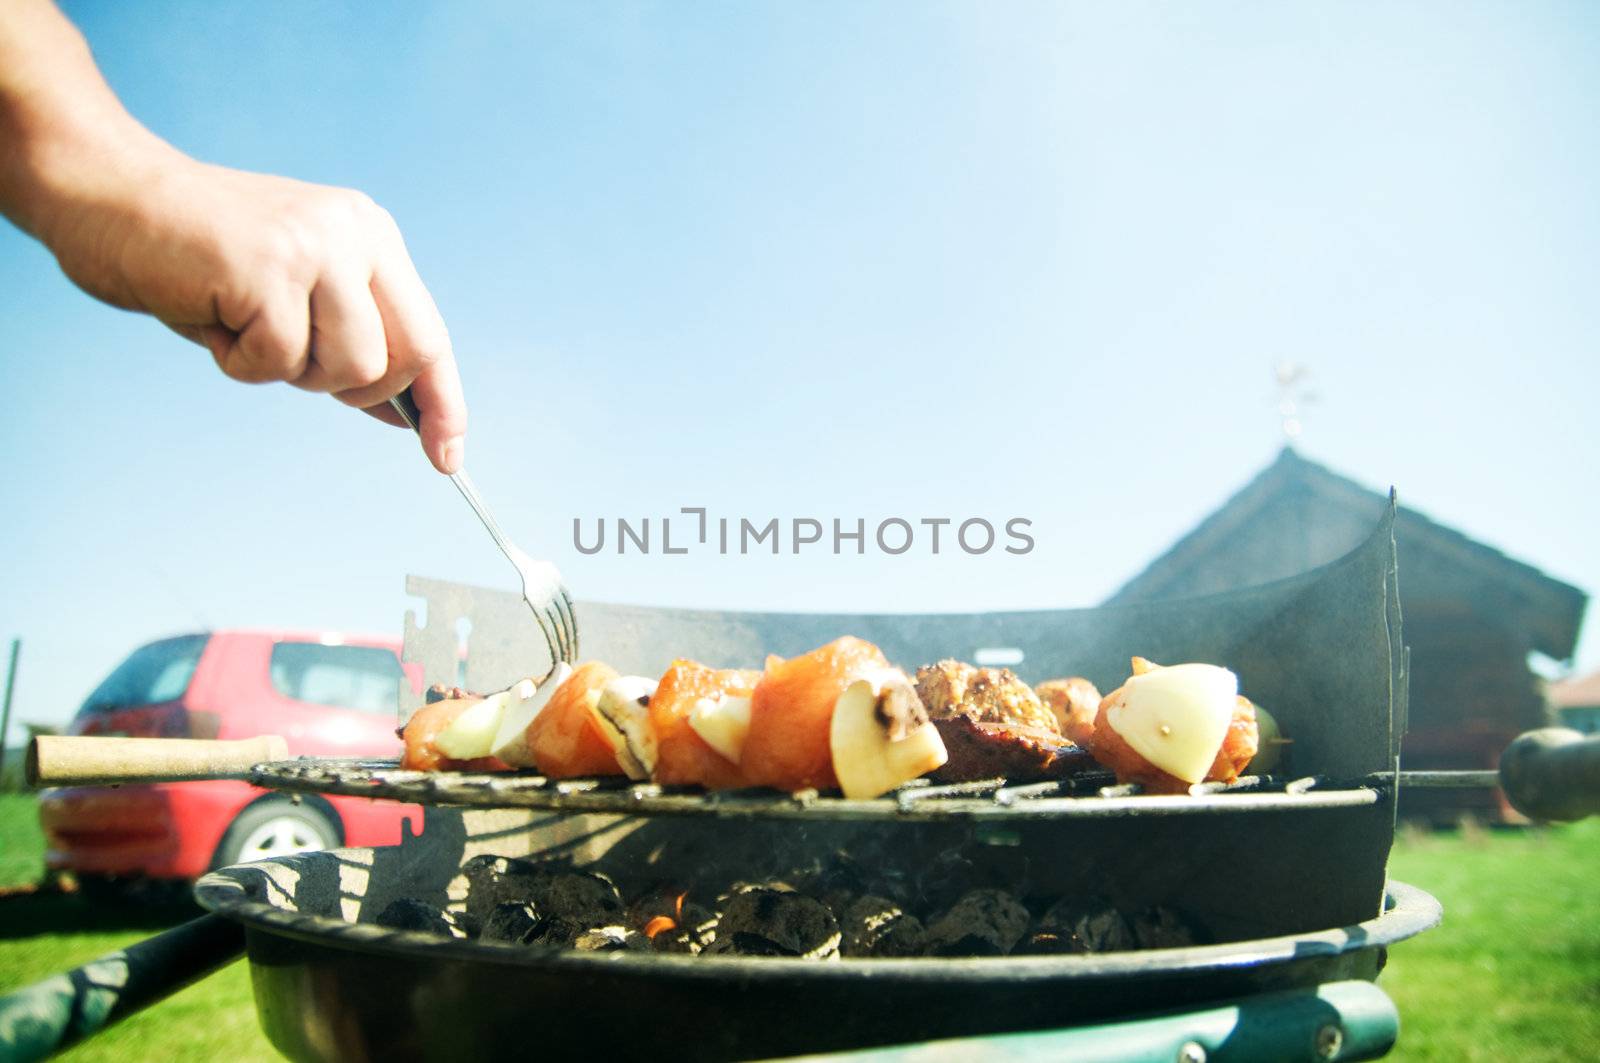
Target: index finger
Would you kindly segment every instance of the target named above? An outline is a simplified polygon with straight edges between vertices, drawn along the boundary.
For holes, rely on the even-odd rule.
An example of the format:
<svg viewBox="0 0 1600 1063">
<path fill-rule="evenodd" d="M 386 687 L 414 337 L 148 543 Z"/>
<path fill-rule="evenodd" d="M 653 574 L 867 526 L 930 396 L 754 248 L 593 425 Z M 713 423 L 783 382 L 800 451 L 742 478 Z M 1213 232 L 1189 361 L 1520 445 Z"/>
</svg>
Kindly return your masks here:
<svg viewBox="0 0 1600 1063">
<path fill-rule="evenodd" d="M 417 374 L 410 382 L 411 393 L 419 411 L 419 430 L 424 451 L 439 472 L 450 474 L 459 470 L 464 454 L 464 438 L 467 427 L 467 412 L 463 391 L 447 330 L 433 300 L 416 271 L 396 230 L 392 249 L 375 263 L 371 289 L 386 330 L 391 361 L 417 366 Z"/>
<path fill-rule="evenodd" d="M 467 410 L 458 371 L 452 352 L 448 351 L 428 366 L 412 383 L 411 391 L 420 413 L 420 432 L 425 453 L 441 473 L 452 474 L 460 470 L 464 457 L 464 440 L 467 424 Z"/>
</svg>

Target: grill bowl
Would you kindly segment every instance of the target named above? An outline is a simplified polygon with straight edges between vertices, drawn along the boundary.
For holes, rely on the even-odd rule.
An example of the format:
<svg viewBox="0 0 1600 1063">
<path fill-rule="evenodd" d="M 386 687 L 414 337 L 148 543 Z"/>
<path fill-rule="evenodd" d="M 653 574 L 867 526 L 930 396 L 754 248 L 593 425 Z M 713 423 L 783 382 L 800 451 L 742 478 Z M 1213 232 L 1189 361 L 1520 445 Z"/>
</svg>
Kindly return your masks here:
<svg viewBox="0 0 1600 1063">
<path fill-rule="evenodd" d="M 1296 774 L 1357 782 L 1332 791 L 1218 794 L 1199 799 L 1097 796 L 975 802 L 801 800 L 541 786 L 531 780 L 411 779 L 380 766 L 316 764 L 253 780 L 280 789 L 402 797 L 428 805 L 424 834 L 395 848 L 335 850 L 222 870 L 196 886 L 201 904 L 245 926 L 260 1016 L 269 1038 L 298 1059 L 502 1057 L 532 1053 L 708 1059 L 747 1058 L 1076 1025 L 1335 980 L 1376 978 L 1387 944 L 1433 926 L 1439 909 L 1429 896 L 1385 880 L 1406 699 L 1391 510 L 1366 543 L 1341 560 L 1298 577 L 1209 598 L 1092 610 L 938 616 L 738 614 L 584 606 L 586 638 L 602 657 L 628 673 L 657 674 L 678 653 L 723 666 L 801 651 L 846 631 L 868 638 L 902 662 L 971 655 L 974 646 L 1012 646 L 1025 657 L 1024 679 L 1080 672 L 1107 689 L 1125 675 L 1128 655 L 1225 663 L 1292 738 Z M 698 883 L 708 867 L 755 881 L 836 852 L 950 890 L 999 885 L 1028 898 L 1105 896 L 1124 912 L 1159 903 L 1179 908 L 1221 944 L 1090 956 L 812 962 L 514 949 L 393 931 L 360 922 L 404 895 L 439 904 L 460 899 L 459 867 L 478 852 L 561 856 L 637 889 L 641 875 Z M 407 652 L 437 656 L 428 674 L 454 674 L 463 589 L 411 580 L 430 600 L 426 627 L 408 621 Z M 491 690 L 516 678 L 479 673 L 469 684 Z M 518 812 L 452 811 L 449 806 L 521 806 Z M 473 612 L 474 638 L 495 625 Z"/>
<path fill-rule="evenodd" d="M 1375 980 L 1390 945 L 1436 925 L 1441 909 L 1430 895 L 1400 883 L 1388 883 L 1383 914 L 1355 925 L 1195 947 L 1091 955 L 942 959 L 868 959 L 831 962 L 514 948 L 387 929 L 342 918 L 376 910 L 392 896 L 428 896 L 438 889 L 440 870 L 390 849 L 346 849 L 236 866 L 205 876 L 195 889 L 202 906 L 245 925 L 257 1010 L 274 1046 L 299 1060 L 509 1058 L 531 1055 L 712 1060 L 762 1057 L 1096 1023 L 1159 1009 L 1193 1007 L 1234 997 L 1350 979 Z"/>
</svg>

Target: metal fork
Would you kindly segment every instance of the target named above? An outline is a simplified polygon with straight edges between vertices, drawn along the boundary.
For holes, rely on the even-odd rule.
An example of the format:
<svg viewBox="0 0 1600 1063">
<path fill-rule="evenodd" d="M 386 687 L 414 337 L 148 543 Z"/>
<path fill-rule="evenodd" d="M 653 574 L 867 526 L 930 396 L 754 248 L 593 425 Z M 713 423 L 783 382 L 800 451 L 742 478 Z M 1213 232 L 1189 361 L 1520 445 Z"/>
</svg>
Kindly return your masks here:
<svg viewBox="0 0 1600 1063">
<path fill-rule="evenodd" d="M 547 561 L 536 561 L 510 541 L 488 510 L 467 472 L 463 468 L 449 477 L 477 516 L 500 550 L 516 569 L 521 580 L 523 598 L 532 611 L 550 649 L 553 669 L 556 662 L 576 663 L 578 655 L 578 629 L 572 600 L 555 565 Z M 410 388 L 390 400 L 391 406 L 412 429 L 420 434 L 420 415 Z"/>
</svg>

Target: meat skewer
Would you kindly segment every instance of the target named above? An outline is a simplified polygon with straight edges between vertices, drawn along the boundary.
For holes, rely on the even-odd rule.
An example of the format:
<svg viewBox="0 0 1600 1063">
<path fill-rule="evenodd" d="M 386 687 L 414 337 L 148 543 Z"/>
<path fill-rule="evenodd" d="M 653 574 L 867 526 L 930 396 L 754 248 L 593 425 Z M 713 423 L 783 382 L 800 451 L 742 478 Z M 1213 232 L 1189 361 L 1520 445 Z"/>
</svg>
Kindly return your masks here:
<svg viewBox="0 0 1600 1063">
<path fill-rule="evenodd" d="M 1011 672 L 946 660 L 918 669 L 914 684 L 871 643 L 847 636 L 792 659 L 770 657 L 763 671 L 716 669 L 688 659 L 675 660 L 659 680 L 621 675 L 600 661 L 560 667 L 541 685 L 529 680 L 483 698 L 455 690 L 416 713 L 405 729 L 405 767 L 421 770 L 499 771 L 529 766 L 553 778 L 613 775 L 716 790 L 764 786 L 779 790 L 842 790 L 847 798 L 873 798 L 924 774 L 947 783 L 1001 777 L 1016 781 L 1066 779 L 1105 765 L 1123 782 L 1137 782 L 1153 793 L 1180 793 L 1201 782 L 1232 782 L 1256 755 L 1259 734 L 1254 705 L 1237 693 L 1237 676 L 1212 664 L 1184 664 L 1165 668 L 1134 657 L 1131 678 L 1104 698 L 1082 677 L 1044 682 L 1037 692 Z"/>
</svg>

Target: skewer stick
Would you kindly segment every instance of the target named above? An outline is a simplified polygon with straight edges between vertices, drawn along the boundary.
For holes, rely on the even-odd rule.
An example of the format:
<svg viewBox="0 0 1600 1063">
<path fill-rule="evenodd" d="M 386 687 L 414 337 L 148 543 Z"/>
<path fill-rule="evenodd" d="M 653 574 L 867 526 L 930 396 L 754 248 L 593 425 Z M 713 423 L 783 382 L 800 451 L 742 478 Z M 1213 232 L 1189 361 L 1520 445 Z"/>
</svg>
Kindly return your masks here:
<svg viewBox="0 0 1600 1063">
<path fill-rule="evenodd" d="M 26 775 L 30 786 L 113 785 L 120 783 L 164 782 L 243 777 L 255 764 L 288 759 L 287 744 L 282 737 L 269 735 L 239 740 L 220 740 L 37 735 L 29 746 Z"/>
</svg>

